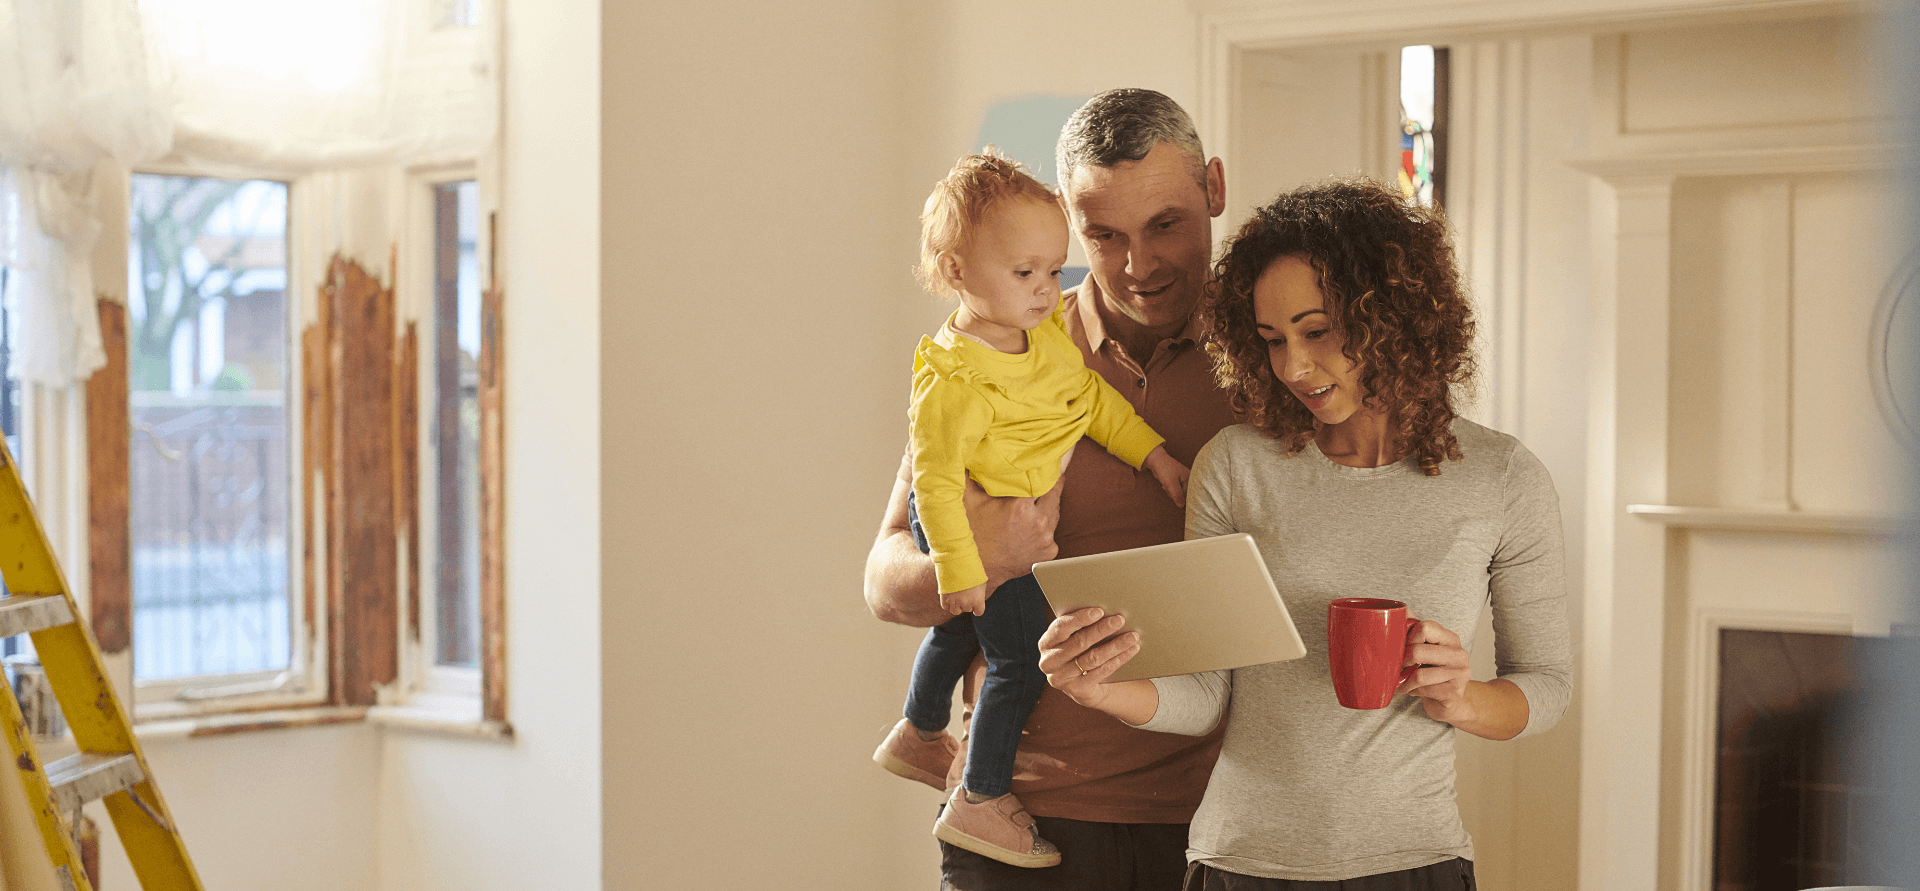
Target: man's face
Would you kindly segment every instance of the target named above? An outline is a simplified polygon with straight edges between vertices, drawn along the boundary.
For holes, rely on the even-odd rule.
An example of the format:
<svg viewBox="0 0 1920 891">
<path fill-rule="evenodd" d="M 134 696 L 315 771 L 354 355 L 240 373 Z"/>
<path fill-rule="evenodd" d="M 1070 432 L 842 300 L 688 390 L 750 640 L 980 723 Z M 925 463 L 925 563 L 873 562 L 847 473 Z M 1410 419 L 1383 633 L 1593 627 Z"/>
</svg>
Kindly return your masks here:
<svg viewBox="0 0 1920 891">
<path fill-rule="evenodd" d="M 1195 161 L 1172 144 L 1159 143 L 1139 161 L 1124 161 L 1110 167 L 1085 166 L 1074 171 L 1065 186 L 1071 224 L 1085 247 L 1092 271 L 1112 310 L 1144 328 L 1164 328 L 1185 324 L 1208 282 L 1211 251 L 1210 219 L 1224 208 L 1224 184 L 1217 159 L 1206 167 L 1206 189 L 1195 179 Z"/>
</svg>

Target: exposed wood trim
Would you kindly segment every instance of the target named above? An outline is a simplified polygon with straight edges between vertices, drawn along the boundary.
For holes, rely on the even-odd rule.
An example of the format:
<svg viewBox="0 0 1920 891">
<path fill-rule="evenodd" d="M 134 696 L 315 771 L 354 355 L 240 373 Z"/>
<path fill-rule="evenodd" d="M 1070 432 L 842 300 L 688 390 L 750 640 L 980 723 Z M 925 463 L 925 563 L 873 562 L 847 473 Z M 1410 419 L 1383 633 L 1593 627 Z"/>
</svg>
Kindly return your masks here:
<svg viewBox="0 0 1920 891">
<path fill-rule="evenodd" d="M 298 459 L 301 469 L 303 615 L 306 643 L 310 652 L 319 645 L 316 603 L 330 602 L 330 597 L 320 589 L 321 580 L 320 565 L 322 536 L 330 544 L 330 504 L 319 500 L 320 484 L 317 480 L 330 465 L 330 426 L 325 421 L 331 414 L 330 387 L 330 297 L 323 289 L 319 297 L 318 320 L 302 332 L 302 452 Z"/>
<path fill-rule="evenodd" d="M 270 717 L 251 717 L 247 719 L 199 723 L 186 733 L 189 738 L 196 738 L 231 735 L 241 733 L 360 722 L 365 720 L 365 708 L 351 708 L 344 710 L 311 710 L 281 714 Z"/>
<path fill-rule="evenodd" d="M 88 468 L 89 616 L 99 646 L 104 656 L 117 656 L 128 651 L 131 643 L 130 510 L 130 416 L 126 306 L 104 297 L 96 301 L 107 364 L 93 373 L 86 384 L 86 435 Z"/>
<path fill-rule="evenodd" d="M 329 528 L 340 545 L 328 558 L 333 599 L 329 617 L 334 703 L 367 706 L 377 702 L 377 688 L 393 683 L 397 674 L 398 615 L 394 483 L 396 469 L 393 451 L 395 319 L 394 293 L 357 263 L 335 255 L 322 291 L 331 291 L 333 315 L 334 410 L 330 419 L 334 446 L 328 486 L 337 495 L 338 512 L 329 512 Z"/>
<path fill-rule="evenodd" d="M 417 324 L 409 320 L 399 342 L 393 375 L 394 435 L 392 449 L 396 462 L 394 489 L 397 531 L 405 552 L 402 562 L 406 589 L 404 593 L 407 612 L 406 635 L 416 643 L 420 638 L 420 569 L 419 440 L 419 405 Z"/>
<path fill-rule="evenodd" d="M 135 728 L 136 735 L 144 745 L 159 740 L 181 740 L 260 732 L 366 723 L 387 731 L 413 734 L 424 733 L 448 738 L 481 741 L 508 742 L 514 738 L 513 728 L 505 722 L 450 718 L 429 709 L 389 706 L 322 706 L 318 707 L 248 709 L 235 712 L 138 723 Z M 51 752 L 48 748 L 42 748 L 43 755 Z"/>
<path fill-rule="evenodd" d="M 504 469 L 506 464 L 504 452 L 503 341 L 501 327 L 503 294 L 493 268 L 498 255 L 497 215 L 489 214 L 489 285 L 482 295 L 482 337 L 478 365 L 479 441 L 481 550 L 482 718 L 493 721 L 507 721 L 505 602 Z"/>
</svg>

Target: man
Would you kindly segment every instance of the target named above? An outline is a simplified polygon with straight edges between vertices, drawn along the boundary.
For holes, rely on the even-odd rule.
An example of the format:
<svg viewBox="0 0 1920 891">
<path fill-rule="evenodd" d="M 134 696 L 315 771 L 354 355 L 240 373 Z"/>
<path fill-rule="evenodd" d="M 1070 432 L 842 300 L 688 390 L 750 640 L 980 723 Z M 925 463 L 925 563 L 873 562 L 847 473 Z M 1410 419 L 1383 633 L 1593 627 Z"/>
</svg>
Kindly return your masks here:
<svg viewBox="0 0 1920 891">
<path fill-rule="evenodd" d="M 1088 279 L 1065 296 L 1065 319 L 1086 363 L 1129 399 L 1178 460 L 1190 466 L 1199 448 L 1234 419 L 1196 334 L 1193 314 L 1208 283 L 1212 219 L 1225 209 L 1224 174 L 1220 159 L 1207 159 L 1190 119 L 1176 103 L 1153 90 L 1121 89 L 1095 96 L 1068 120 L 1056 152 L 1069 221 L 1092 265 Z M 1037 833 L 1060 848 L 1062 863 L 1037 870 L 1010 866 L 942 843 L 943 890 L 1051 889 L 1062 891 L 1174 891 L 1184 873 L 1187 828 L 1219 749 L 1220 730 L 1200 738 L 1147 733 L 1077 705 L 1048 688 L 1027 720 L 1012 789 L 1037 822 Z M 1183 538 L 1184 516 L 1154 481 L 1083 438 L 1059 487 L 1040 499 L 994 499 L 970 486 L 969 519 L 993 589 L 1043 560 L 1166 543 Z M 904 462 L 865 573 L 867 605 L 882 620 L 919 627 L 935 626 L 951 617 L 939 605 L 931 560 L 916 547 L 909 524 L 910 463 Z M 977 662 L 964 691 L 970 707 L 984 668 Z M 948 782 L 956 782 L 964 765 L 955 762 Z"/>
</svg>

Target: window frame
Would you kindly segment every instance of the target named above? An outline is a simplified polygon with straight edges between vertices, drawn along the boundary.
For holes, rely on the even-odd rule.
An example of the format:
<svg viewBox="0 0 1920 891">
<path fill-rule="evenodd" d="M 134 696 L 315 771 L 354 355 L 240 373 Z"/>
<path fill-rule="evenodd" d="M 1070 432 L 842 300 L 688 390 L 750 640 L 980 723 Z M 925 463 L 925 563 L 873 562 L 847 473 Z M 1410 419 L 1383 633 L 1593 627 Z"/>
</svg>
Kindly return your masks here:
<svg viewBox="0 0 1920 891">
<path fill-rule="evenodd" d="M 476 617 L 481 647 L 478 664 L 471 668 L 438 664 L 437 615 L 439 577 L 437 555 L 440 529 L 438 474 L 426 470 L 438 464 L 439 450 L 426 408 L 437 404 L 437 382 L 431 357 L 437 353 L 435 258 L 435 186 L 474 181 L 484 217 L 484 184 L 478 162 L 468 161 L 411 167 L 404 174 L 406 218 L 401 238 L 402 294 L 400 301 L 403 324 L 414 323 L 422 333 L 419 338 L 416 390 L 422 411 L 415 444 L 421 469 L 417 483 L 419 558 L 409 564 L 418 568 L 418 583 L 403 586 L 415 599 L 403 607 L 401 674 L 409 705 L 443 713 L 479 716 L 481 709 L 486 621 L 484 608 Z M 475 256 L 485 258 L 492 251 L 484 225 L 476 233 Z"/>
<path fill-rule="evenodd" d="M 326 590 L 325 535 L 319 536 L 315 590 L 308 590 L 301 544 L 316 508 L 305 500 L 302 473 L 306 451 L 304 412 L 305 367 L 302 358 L 302 332 L 317 319 L 307 282 L 317 282 L 322 265 L 306 250 L 317 241 L 306 228 L 316 224 L 321 216 L 303 210 L 329 198 L 333 190 L 316 175 L 219 165 L 160 162 L 140 165 L 130 171 L 124 184 L 130 192 L 133 174 L 277 181 L 287 188 L 286 252 L 287 266 L 285 348 L 287 352 L 287 493 L 289 660 L 287 669 L 180 677 L 142 681 L 133 678 L 130 651 L 126 671 L 132 712 L 137 723 L 183 719 L 237 711 L 318 706 L 327 703 L 331 692 L 328 623 L 309 620 L 325 614 L 316 599 Z M 132 209 L 123 202 L 112 208 L 118 219 L 102 221 L 129 233 Z M 131 648 L 141 645 L 132 629 L 133 593 L 129 576 L 125 619 Z M 132 246 L 128 244 L 121 261 L 130 263 Z"/>
</svg>

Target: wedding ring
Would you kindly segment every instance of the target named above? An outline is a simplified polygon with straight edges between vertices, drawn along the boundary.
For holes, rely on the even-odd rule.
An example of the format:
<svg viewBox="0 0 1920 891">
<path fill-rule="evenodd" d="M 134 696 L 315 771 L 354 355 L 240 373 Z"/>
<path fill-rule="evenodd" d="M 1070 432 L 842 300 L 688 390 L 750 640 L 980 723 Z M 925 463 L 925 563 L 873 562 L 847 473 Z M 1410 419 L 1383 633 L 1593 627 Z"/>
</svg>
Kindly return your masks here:
<svg viewBox="0 0 1920 891">
<path fill-rule="evenodd" d="M 1079 657 L 1072 661 L 1076 668 L 1080 670 L 1082 677 L 1088 673 L 1088 669 L 1081 665 Z"/>
</svg>

